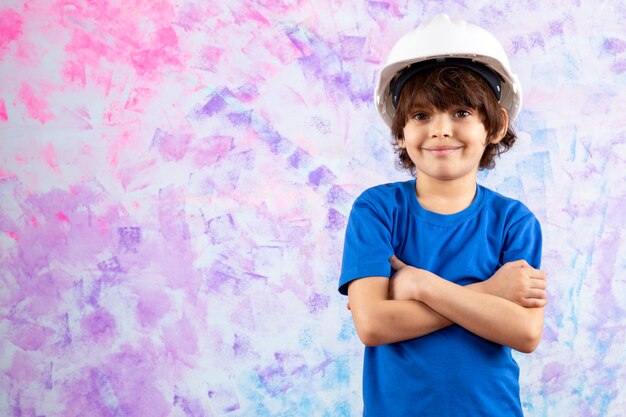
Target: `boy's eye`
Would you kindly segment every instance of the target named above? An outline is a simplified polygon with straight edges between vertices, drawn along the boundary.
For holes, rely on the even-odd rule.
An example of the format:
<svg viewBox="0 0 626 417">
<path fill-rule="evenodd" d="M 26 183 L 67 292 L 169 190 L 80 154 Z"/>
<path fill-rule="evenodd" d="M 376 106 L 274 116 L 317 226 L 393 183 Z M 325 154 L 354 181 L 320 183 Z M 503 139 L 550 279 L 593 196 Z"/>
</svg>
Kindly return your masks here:
<svg viewBox="0 0 626 417">
<path fill-rule="evenodd" d="M 419 112 L 413 115 L 413 118 L 417 120 L 426 120 L 428 117 L 429 116 L 425 113 Z"/>
<path fill-rule="evenodd" d="M 465 118 L 470 116 L 471 114 L 469 111 L 465 110 L 457 110 L 454 114 L 455 117 L 461 118 Z"/>
</svg>

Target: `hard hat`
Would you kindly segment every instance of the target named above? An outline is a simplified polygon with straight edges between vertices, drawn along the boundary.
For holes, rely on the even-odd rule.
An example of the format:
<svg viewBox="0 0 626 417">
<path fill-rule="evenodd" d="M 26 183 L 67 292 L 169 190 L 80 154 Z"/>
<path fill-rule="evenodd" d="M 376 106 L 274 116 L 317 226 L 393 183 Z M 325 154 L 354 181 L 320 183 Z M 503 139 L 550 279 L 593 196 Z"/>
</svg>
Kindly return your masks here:
<svg viewBox="0 0 626 417">
<path fill-rule="evenodd" d="M 501 106 L 507 110 L 511 121 L 516 117 L 521 106 L 522 98 L 521 85 L 516 75 L 511 72 L 509 61 L 502 46 L 495 37 L 482 28 L 462 20 L 452 19 L 444 14 L 439 14 L 430 22 L 420 26 L 400 38 L 391 49 L 385 66 L 381 69 L 375 91 L 375 102 L 378 112 L 388 126 L 392 125 L 396 104 L 403 84 L 416 73 L 431 68 L 450 65 L 466 68 L 475 72 L 485 80 L 496 96 Z"/>
</svg>

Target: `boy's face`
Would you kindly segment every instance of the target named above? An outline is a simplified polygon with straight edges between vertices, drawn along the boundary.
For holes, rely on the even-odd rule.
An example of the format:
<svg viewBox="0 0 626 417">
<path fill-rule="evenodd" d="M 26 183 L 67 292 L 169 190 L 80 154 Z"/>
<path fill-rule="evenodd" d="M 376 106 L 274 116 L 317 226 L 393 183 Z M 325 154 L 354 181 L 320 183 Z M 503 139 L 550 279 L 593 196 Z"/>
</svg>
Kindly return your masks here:
<svg viewBox="0 0 626 417">
<path fill-rule="evenodd" d="M 487 132 L 482 122 L 480 113 L 476 110 L 459 104 L 444 111 L 433 108 L 419 108 L 415 110 L 403 130 L 404 139 L 399 140 L 400 146 L 406 149 L 409 156 L 415 165 L 417 178 L 424 179 L 428 178 L 443 181 L 449 181 L 472 178 L 475 180 L 481 158 L 487 145 Z"/>
</svg>

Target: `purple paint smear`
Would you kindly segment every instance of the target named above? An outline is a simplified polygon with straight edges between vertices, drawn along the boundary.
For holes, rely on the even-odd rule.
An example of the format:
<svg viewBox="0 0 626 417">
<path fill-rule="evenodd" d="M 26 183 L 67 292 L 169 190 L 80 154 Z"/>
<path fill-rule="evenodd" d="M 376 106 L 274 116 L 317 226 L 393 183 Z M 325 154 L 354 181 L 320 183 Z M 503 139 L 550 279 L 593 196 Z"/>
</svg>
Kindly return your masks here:
<svg viewBox="0 0 626 417">
<path fill-rule="evenodd" d="M 268 367 L 258 373 L 260 379 L 267 392 L 271 397 L 275 397 L 288 390 L 294 386 L 288 375 L 286 375 L 282 367 L 276 365 Z"/>
<path fill-rule="evenodd" d="M 330 296 L 323 295 L 318 293 L 314 293 L 308 300 L 309 308 L 309 313 L 313 314 L 317 313 L 327 308 L 330 300 Z"/>
<path fill-rule="evenodd" d="M 328 184 L 332 182 L 335 178 L 335 176 L 327 167 L 322 165 L 313 171 L 309 172 L 309 183 L 316 186 L 319 186 L 323 184 Z"/>
<path fill-rule="evenodd" d="M 226 102 L 219 94 L 215 94 L 207 101 L 205 105 L 201 107 L 197 114 L 198 117 L 204 116 L 211 117 L 220 112 L 226 107 Z"/>
<path fill-rule="evenodd" d="M 101 262 L 97 263 L 97 268 L 101 271 L 106 273 L 109 272 L 123 272 L 121 265 L 117 256 L 113 256 L 113 257 Z"/>
<path fill-rule="evenodd" d="M 96 311 L 86 316 L 83 320 L 83 331 L 88 338 L 100 343 L 111 342 L 117 333 L 116 330 L 117 326 L 114 317 L 107 311 L 101 308 Z"/>
<path fill-rule="evenodd" d="M 190 400 L 179 395 L 175 395 L 173 401 L 173 405 L 179 407 L 183 411 L 186 416 L 191 417 L 204 417 L 205 415 L 204 411 L 199 401 L 195 400 Z"/>
<path fill-rule="evenodd" d="M 119 245 L 124 251 L 129 252 L 136 253 L 141 242 L 141 227 L 131 226 L 133 227 L 122 227 L 118 228 Z"/>
<path fill-rule="evenodd" d="M 174 135 L 157 128 L 153 137 L 151 145 L 151 148 L 156 148 L 166 160 L 173 160 L 177 161 L 182 159 L 188 152 L 193 139 L 192 135 L 188 134 L 180 134 Z"/>
<path fill-rule="evenodd" d="M 332 231 L 339 231 L 344 229 L 347 223 L 347 217 L 342 214 L 333 208 L 329 209 L 327 219 L 328 219 L 327 228 Z"/>
<path fill-rule="evenodd" d="M 626 41 L 618 38 L 608 38 L 603 41 L 602 47 L 603 51 L 604 51 L 612 55 L 621 53 L 626 51 Z"/>
</svg>

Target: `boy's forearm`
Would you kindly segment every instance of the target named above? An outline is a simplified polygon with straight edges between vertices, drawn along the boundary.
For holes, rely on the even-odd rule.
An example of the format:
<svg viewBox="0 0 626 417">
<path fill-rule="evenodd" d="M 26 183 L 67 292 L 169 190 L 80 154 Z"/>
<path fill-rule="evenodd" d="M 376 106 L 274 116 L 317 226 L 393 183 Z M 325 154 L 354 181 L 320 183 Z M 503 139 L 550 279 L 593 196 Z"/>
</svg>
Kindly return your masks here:
<svg viewBox="0 0 626 417">
<path fill-rule="evenodd" d="M 369 278 L 353 282 L 349 288 L 350 296 L 350 307 L 357 332 L 363 343 L 369 346 L 375 346 L 403 341 L 424 336 L 449 326 L 454 323 L 435 311 L 430 307 L 422 302 L 411 300 L 387 300 L 388 284 L 388 278 Z M 466 286 L 475 291 L 482 291 L 482 282 Z"/>
<path fill-rule="evenodd" d="M 472 289 L 455 284 L 433 274 L 429 273 L 425 279 L 421 282 L 415 298 L 424 303 L 438 313 L 475 334 L 499 344 L 505 345 L 522 352 L 530 352 L 534 350 L 540 341 L 543 328 L 543 308 L 526 308 L 499 297 L 485 293 L 478 285 Z"/>
<path fill-rule="evenodd" d="M 375 346 L 403 341 L 419 337 L 428 334 L 452 324 L 449 320 L 434 311 L 423 303 L 413 300 L 398 301 L 389 299 L 389 278 L 381 277 L 369 277 L 353 281 L 348 288 L 348 292 L 350 308 L 357 333 L 362 342 L 368 346 Z"/>
<path fill-rule="evenodd" d="M 361 333 L 357 331 L 363 343 L 369 346 L 375 346 L 399 342 L 421 337 L 449 326 L 453 323 L 423 303 L 410 300 L 382 300 L 371 306 L 371 316 L 364 320 L 368 323 Z M 355 316 L 355 325 L 357 320 Z"/>
</svg>

